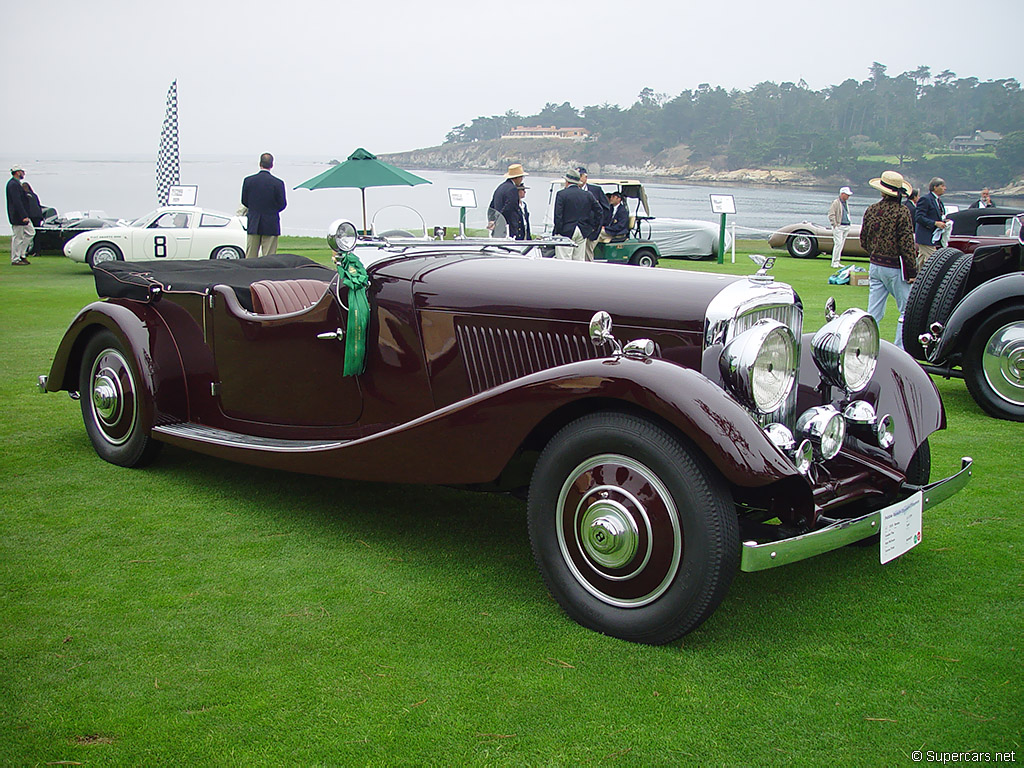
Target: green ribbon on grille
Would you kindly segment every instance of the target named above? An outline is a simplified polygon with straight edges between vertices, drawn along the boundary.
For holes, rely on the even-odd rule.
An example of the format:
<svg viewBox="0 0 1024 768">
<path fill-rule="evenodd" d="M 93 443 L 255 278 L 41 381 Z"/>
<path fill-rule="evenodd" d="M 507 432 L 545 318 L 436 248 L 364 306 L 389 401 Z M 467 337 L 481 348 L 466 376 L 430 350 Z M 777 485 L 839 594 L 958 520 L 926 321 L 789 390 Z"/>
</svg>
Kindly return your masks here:
<svg viewBox="0 0 1024 768">
<path fill-rule="evenodd" d="M 365 365 L 367 329 L 370 315 L 369 303 L 366 294 L 369 281 L 366 269 L 356 255 L 350 252 L 339 258 L 335 256 L 335 261 L 341 282 L 348 288 L 348 314 L 343 376 L 362 374 Z"/>
</svg>

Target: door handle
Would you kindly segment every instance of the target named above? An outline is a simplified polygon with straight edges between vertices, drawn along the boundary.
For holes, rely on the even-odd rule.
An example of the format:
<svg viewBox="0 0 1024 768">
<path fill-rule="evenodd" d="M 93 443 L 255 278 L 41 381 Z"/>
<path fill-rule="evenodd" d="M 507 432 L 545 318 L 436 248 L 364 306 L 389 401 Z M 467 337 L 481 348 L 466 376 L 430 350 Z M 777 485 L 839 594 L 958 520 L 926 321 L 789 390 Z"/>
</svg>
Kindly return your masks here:
<svg viewBox="0 0 1024 768">
<path fill-rule="evenodd" d="M 344 341 L 344 330 L 338 327 L 336 330 L 317 334 L 317 339 L 322 340 L 331 340 Z"/>
</svg>

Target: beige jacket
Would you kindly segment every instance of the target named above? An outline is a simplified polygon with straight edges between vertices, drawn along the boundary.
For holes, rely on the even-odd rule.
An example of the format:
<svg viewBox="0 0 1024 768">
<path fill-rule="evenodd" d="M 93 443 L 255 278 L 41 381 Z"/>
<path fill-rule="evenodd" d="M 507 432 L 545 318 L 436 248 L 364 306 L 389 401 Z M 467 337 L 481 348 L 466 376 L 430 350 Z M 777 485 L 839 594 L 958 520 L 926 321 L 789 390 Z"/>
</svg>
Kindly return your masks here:
<svg viewBox="0 0 1024 768">
<path fill-rule="evenodd" d="M 828 218 L 830 225 L 833 229 L 840 225 L 842 214 L 842 201 L 837 197 L 831 205 L 828 214 Z M 851 223 L 852 225 L 852 212 L 850 215 Z M 849 210 L 849 201 L 847 201 L 847 207 Z"/>
</svg>

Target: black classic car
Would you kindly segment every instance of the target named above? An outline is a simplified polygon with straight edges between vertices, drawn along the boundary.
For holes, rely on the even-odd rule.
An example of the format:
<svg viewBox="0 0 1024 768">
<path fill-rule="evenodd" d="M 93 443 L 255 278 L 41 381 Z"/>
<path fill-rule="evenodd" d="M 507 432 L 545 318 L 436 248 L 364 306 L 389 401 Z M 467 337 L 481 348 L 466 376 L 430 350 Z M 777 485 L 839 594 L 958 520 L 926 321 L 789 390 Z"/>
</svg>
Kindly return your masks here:
<svg viewBox="0 0 1024 768">
<path fill-rule="evenodd" d="M 976 234 L 969 253 L 950 247 L 937 250 L 924 265 L 909 294 L 905 311 L 903 337 L 905 349 L 924 363 L 925 370 L 947 377 L 963 378 L 972 397 L 985 412 L 994 417 L 1024 422 L 1024 259 L 1022 255 L 1024 213 L 998 225 L 1002 232 L 1014 232 L 1014 237 Z M 983 221 L 985 212 L 977 214 L 977 221 Z"/>
<path fill-rule="evenodd" d="M 931 379 L 907 354 L 880 340 L 874 320 L 862 310 L 833 311 L 817 334 L 803 334 L 804 307 L 793 289 L 769 276 L 770 261 L 749 278 L 530 257 L 552 241 L 461 240 L 397 244 L 384 238 L 359 240 L 350 222 L 336 222 L 329 238 L 337 252 L 335 269 L 289 254 L 241 262 L 104 263 L 93 271 L 102 300 L 85 307 L 71 324 L 40 387 L 79 396 L 87 434 L 100 457 L 127 468 L 147 464 L 164 443 L 259 466 L 359 480 L 457 485 L 527 495 L 528 532 L 538 567 L 549 589 L 568 615 L 584 626 L 631 641 L 666 644 L 701 624 L 721 603 L 737 570 L 753 571 L 780 566 L 859 541 L 875 541 L 882 563 L 920 542 L 922 513 L 964 487 L 972 469 L 967 457 L 954 475 L 930 484 L 929 434 L 946 426 L 943 406 Z M 368 268 L 354 254 L 377 251 Z"/>
<path fill-rule="evenodd" d="M 52 208 L 45 208 L 43 221 L 35 229 L 36 233 L 33 242 L 33 253 L 63 253 L 64 245 L 77 235 L 86 231 L 119 226 L 119 220 L 108 217 L 103 211 L 74 212 L 61 216 Z"/>
</svg>

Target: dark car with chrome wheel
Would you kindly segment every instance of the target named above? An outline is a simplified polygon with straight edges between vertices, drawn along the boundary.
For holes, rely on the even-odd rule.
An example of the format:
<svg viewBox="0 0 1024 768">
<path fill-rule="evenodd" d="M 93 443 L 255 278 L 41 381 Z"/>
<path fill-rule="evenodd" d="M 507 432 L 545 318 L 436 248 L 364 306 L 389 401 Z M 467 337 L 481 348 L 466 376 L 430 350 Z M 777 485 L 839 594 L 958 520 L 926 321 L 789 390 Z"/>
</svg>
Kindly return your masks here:
<svg viewBox="0 0 1024 768">
<path fill-rule="evenodd" d="M 862 310 L 826 308 L 826 323 L 817 333 L 803 333 L 804 307 L 795 290 L 769 276 L 770 260 L 749 278 L 531 257 L 555 241 L 476 240 L 390 243 L 386 238 L 359 238 L 350 222 L 335 222 L 329 238 L 337 252 L 334 270 L 295 255 L 231 262 L 101 264 L 93 271 L 102 300 L 85 307 L 68 328 L 41 389 L 78 395 L 88 435 L 102 459 L 130 468 L 151 462 L 164 444 L 264 467 L 368 481 L 455 485 L 527 496 L 528 531 L 537 565 L 549 590 L 568 615 L 584 626 L 630 641 L 668 643 L 702 624 L 721 603 L 736 572 L 777 567 L 859 541 L 876 541 L 881 562 L 900 556 L 920 540 L 923 512 L 962 488 L 971 473 L 969 458 L 951 476 L 930 484 L 929 434 L 946 426 L 943 406 L 931 379 L 908 355 L 879 339 L 875 321 Z"/>
<path fill-rule="evenodd" d="M 1004 235 L 991 235 L 994 243 L 974 242 L 969 253 L 950 247 L 937 250 L 925 264 L 913 285 L 906 304 L 903 338 L 906 350 L 922 362 L 927 371 L 947 377 L 963 378 L 972 397 L 983 410 L 993 417 L 1024 422 L 1024 259 L 1022 255 L 1024 214 L 1018 214 L 1011 221 L 998 224 Z M 1012 240 L 1005 236 L 1010 230 L 1016 234 Z M 987 236 L 975 234 L 976 240 Z"/>
</svg>

